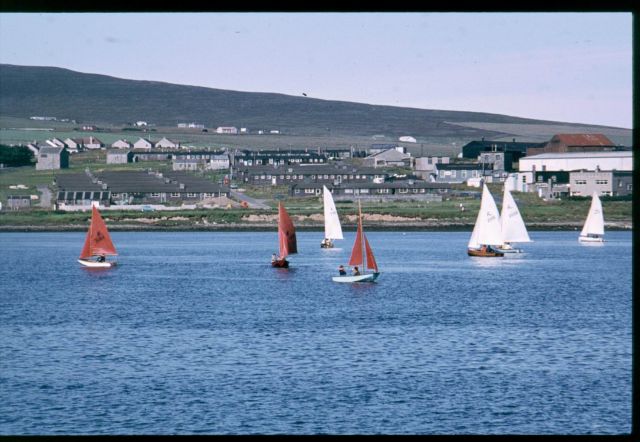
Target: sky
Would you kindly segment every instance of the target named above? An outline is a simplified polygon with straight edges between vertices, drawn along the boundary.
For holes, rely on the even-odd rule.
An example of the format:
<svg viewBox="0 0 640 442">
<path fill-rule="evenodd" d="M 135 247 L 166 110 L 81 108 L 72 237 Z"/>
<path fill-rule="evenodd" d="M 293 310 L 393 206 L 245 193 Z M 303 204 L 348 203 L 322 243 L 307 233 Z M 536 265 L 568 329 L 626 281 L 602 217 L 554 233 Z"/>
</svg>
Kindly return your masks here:
<svg viewBox="0 0 640 442">
<path fill-rule="evenodd" d="M 240 91 L 270 92 L 323 99 L 429 109 L 484 112 L 536 119 L 632 128 L 632 16 L 631 12 L 523 13 L 476 12 L 472 13 L 260 13 L 249 12 L 171 13 L 0 13 L 0 63 L 35 66 L 52 66 L 128 79 L 157 81 Z"/>
</svg>

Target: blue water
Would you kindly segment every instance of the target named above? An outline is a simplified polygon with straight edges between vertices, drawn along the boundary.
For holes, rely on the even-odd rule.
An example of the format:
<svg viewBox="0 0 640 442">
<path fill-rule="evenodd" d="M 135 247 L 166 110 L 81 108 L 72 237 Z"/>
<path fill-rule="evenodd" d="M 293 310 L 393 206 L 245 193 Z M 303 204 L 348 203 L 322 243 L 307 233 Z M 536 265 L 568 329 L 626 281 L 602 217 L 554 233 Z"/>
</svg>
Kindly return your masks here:
<svg viewBox="0 0 640 442">
<path fill-rule="evenodd" d="M 469 232 L 371 232 L 367 233 L 382 274 L 376 284 L 356 285 L 332 283 L 338 264 L 346 264 L 354 236 L 350 231 L 334 250 L 320 249 L 321 232 L 298 232 L 298 254 L 291 257 L 291 269 L 271 269 L 269 261 L 277 242 L 276 232 L 116 232 L 111 234 L 120 254 L 118 268 L 100 271 L 83 269 L 76 261 L 85 233 L 0 233 L 0 434 L 628 434 L 631 430 L 631 356 L 632 240 L 630 232 L 607 232 L 605 245 L 580 245 L 577 232 L 530 232 L 534 242 L 522 245 L 526 253 L 503 258 L 472 258 L 465 255 Z"/>
</svg>

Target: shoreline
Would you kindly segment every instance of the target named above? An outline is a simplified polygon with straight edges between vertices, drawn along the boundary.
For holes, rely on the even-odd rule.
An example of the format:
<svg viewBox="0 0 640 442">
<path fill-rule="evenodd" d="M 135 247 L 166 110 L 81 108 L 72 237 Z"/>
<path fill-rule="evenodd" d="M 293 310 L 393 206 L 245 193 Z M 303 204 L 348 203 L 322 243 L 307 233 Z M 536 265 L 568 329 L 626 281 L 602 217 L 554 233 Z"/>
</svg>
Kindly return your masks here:
<svg viewBox="0 0 640 442">
<path fill-rule="evenodd" d="M 204 232 L 219 231 L 263 231 L 268 232 L 277 230 L 277 225 L 266 223 L 233 223 L 215 224 L 210 223 L 206 224 L 188 224 L 166 225 L 140 224 L 114 224 L 108 226 L 110 232 L 135 231 L 142 231 L 193 232 L 200 231 Z M 416 223 L 409 222 L 407 223 L 371 223 L 366 225 L 368 231 L 463 231 L 472 232 L 474 223 L 440 222 L 428 222 Z M 6 225 L 0 226 L 0 232 L 86 232 L 88 225 L 66 224 L 68 225 Z M 555 222 L 540 222 L 527 225 L 528 231 L 578 231 L 582 229 L 584 223 L 570 222 L 563 223 Z M 605 222 L 605 229 L 609 231 L 633 231 L 633 225 L 631 221 Z M 324 230 L 324 225 L 296 225 L 296 231 L 311 231 L 320 232 Z M 349 232 L 357 230 L 355 225 L 345 225 L 342 230 Z"/>
</svg>

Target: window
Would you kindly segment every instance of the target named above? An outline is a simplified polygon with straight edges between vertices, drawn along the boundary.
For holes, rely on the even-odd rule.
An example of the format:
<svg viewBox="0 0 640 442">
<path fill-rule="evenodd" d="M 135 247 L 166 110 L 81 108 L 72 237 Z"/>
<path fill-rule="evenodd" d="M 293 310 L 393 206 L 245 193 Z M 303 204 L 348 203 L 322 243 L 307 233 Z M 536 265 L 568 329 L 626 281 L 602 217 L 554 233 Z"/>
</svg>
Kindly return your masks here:
<svg viewBox="0 0 640 442">
<path fill-rule="evenodd" d="M 404 188 L 400 188 L 398 191 L 398 193 L 403 194 L 405 194 L 409 192 L 409 189 Z"/>
<path fill-rule="evenodd" d="M 311 188 L 306 188 L 305 191 L 305 193 L 309 194 L 313 194 L 315 193 L 315 189 Z"/>
<path fill-rule="evenodd" d="M 544 181 L 543 180 L 543 179 L 542 175 L 538 175 L 537 177 L 537 181 L 540 182 Z"/>
<path fill-rule="evenodd" d="M 608 184 L 608 180 L 596 180 L 595 183 L 599 185 L 606 185 Z"/>
<path fill-rule="evenodd" d="M 466 178 L 467 174 L 467 171 L 466 170 L 462 170 L 461 173 L 461 178 Z"/>
<path fill-rule="evenodd" d="M 344 192 L 346 194 L 351 194 L 353 193 L 353 189 L 345 189 Z"/>
<path fill-rule="evenodd" d="M 188 192 L 187 195 L 187 197 L 191 198 L 196 197 L 197 197 L 197 193 L 192 192 Z"/>
<path fill-rule="evenodd" d="M 526 183 L 526 177 L 524 174 L 522 177 L 522 183 Z"/>
<path fill-rule="evenodd" d="M 180 193 L 176 192 L 173 192 L 169 195 L 172 197 L 180 197 Z"/>
<path fill-rule="evenodd" d="M 295 194 L 299 194 L 300 193 L 300 189 L 296 188 L 294 191 Z"/>
<path fill-rule="evenodd" d="M 576 180 L 575 183 L 577 185 L 586 185 L 586 180 Z"/>
<path fill-rule="evenodd" d="M 156 198 L 160 197 L 160 193 L 154 192 L 153 191 L 150 195 L 151 197 Z"/>
</svg>

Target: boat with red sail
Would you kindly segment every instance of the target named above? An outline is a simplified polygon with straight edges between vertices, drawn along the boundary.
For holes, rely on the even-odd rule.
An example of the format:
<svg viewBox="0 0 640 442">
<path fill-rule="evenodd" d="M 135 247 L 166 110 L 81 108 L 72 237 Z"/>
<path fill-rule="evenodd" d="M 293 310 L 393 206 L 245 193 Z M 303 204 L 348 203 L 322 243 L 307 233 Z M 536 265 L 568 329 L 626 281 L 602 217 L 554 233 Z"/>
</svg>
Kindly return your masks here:
<svg viewBox="0 0 640 442">
<path fill-rule="evenodd" d="M 363 229 L 361 207 L 359 201 L 358 208 L 358 220 L 356 236 L 352 250 L 351 256 L 348 265 L 356 268 L 360 267 L 362 270 L 358 274 L 335 276 L 331 278 L 335 282 L 344 282 L 348 283 L 363 282 L 374 282 L 380 274 L 374 255 Z M 371 270 L 371 272 L 366 271 Z"/>
<path fill-rule="evenodd" d="M 290 255 L 297 253 L 297 243 L 295 227 L 289 215 L 283 205 L 279 201 L 278 208 L 279 213 L 278 222 L 278 231 L 279 253 L 278 257 L 274 254 L 272 258 L 271 265 L 277 268 L 289 268 L 289 262 L 286 258 Z"/>
<path fill-rule="evenodd" d="M 86 267 L 93 268 L 109 268 L 118 264 L 114 261 L 107 261 L 106 256 L 116 256 L 117 253 L 112 241 L 108 230 L 105 223 L 98 210 L 95 204 L 92 208 L 92 214 L 90 226 L 86 236 L 84 245 L 78 260 L 79 263 Z"/>
</svg>

